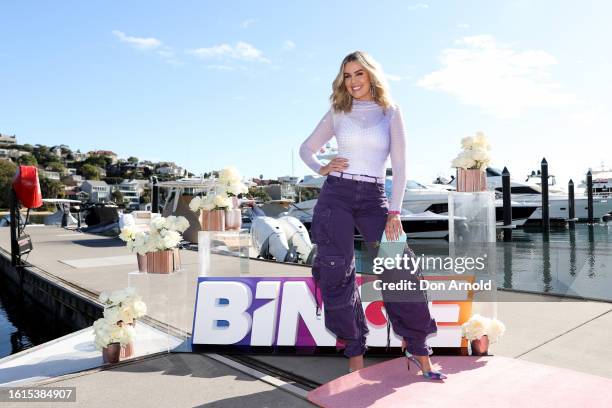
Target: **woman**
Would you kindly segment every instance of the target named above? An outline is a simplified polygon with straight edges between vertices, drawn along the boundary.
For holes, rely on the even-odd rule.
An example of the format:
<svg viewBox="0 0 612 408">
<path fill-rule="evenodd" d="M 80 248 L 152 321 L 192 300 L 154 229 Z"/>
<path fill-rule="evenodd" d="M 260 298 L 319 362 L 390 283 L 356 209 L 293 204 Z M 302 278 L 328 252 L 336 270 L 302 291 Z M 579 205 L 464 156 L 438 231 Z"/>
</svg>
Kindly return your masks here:
<svg viewBox="0 0 612 408">
<path fill-rule="evenodd" d="M 320 287 L 325 308 L 325 325 L 345 346 L 345 354 L 349 359 L 349 372 L 362 368 L 368 330 L 355 279 L 354 246 L 354 228 L 358 228 L 366 243 L 378 243 L 384 231 L 388 240 L 396 240 L 403 233 L 400 215 L 405 183 L 405 141 L 402 115 L 398 106 L 392 104 L 382 70 L 366 52 L 357 51 L 345 56 L 333 85 L 330 109 L 300 148 L 300 156 L 313 171 L 327 176 L 314 210 L 311 232 L 318 249 L 311 272 Z M 417 302 L 389 302 L 383 295 L 386 310 L 395 332 L 402 336 L 406 357 L 420 367 L 426 379 L 444 379 L 444 375 L 432 370 L 429 358 L 431 350 L 425 343 L 426 336 L 436 332 L 436 325 L 429 313 L 425 296 Z M 324 166 L 314 155 L 333 135 L 337 138 L 338 156 Z M 390 208 L 384 191 L 385 161 L 390 154 L 393 173 L 393 184 Z"/>
</svg>

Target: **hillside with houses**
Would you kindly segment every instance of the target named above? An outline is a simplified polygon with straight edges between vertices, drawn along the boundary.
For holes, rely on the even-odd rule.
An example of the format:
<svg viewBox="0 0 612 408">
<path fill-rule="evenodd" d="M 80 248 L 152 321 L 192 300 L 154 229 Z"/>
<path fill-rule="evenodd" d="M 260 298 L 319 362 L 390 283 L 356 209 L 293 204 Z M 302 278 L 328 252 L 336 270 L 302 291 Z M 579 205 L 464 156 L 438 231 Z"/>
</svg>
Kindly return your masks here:
<svg viewBox="0 0 612 408">
<path fill-rule="evenodd" d="M 92 203 L 112 202 L 128 210 L 143 209 L 145 204 L 150 202 L 150 180 L 154 175 L 160 181 L 173 180 L 194 175 L 173 162 L 154 162 L 133 157 L 121 158 L 111 150 L 99 150 L 84 152 L 73 150 L 66 145 L 47 146 L 43 145 L 19 144 L 15 135 L 0 134 L 0 208 L 7 208 L 9 187 L 18 165 L 35 165 L 38 169 L 43 198 L 66 198 Z"/>
</svg>

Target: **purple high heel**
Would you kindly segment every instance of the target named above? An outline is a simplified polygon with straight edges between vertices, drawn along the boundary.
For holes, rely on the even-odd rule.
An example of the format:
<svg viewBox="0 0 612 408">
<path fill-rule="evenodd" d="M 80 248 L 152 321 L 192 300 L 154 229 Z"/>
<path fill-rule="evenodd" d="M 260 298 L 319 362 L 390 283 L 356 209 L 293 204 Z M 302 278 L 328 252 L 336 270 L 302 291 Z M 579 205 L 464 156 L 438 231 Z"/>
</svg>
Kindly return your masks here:
<svg viewBox="0 0 612 408">
<path fill-rule="evenodd" d="M 425 372 L 422 367 L 421 363 L 411 354 L 407 350 L 403 348 L 402 350 L 404 354 L 408 361 L 412 361 L 422 372 L 423 377 L 427 379 L 434 380 L 442 380 L 447 378 L 446 374 L 436 371 L 431 371 Z M 409 362 L 408 364 L 408 369 L 410 369 Z"/>
</svg>

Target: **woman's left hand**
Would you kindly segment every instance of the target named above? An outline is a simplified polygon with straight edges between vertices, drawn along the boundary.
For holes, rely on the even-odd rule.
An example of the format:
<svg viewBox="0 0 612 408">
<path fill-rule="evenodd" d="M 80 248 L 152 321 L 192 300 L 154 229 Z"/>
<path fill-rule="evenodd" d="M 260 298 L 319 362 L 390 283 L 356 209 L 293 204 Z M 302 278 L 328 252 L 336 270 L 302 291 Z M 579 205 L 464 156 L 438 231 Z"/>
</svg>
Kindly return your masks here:
<svg viewBox="0 0 612 408">
<path fill-rule="evenodd" d="M 388 241 L 394 241 L 398 240 L 399 236 L 404 232 L 399 214 L 389 214 L 387 220 L 385 229 L 386 237 Z"/>
</svg>

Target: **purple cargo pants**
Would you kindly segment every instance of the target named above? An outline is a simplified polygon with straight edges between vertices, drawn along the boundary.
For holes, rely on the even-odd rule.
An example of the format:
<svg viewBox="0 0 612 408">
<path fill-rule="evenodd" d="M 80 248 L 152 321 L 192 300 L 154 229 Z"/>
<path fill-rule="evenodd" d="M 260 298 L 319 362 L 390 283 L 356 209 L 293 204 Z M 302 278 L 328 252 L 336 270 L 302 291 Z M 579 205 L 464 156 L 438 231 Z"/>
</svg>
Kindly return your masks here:
<svg viewBox="0 0 612 408">
<path fill-rule="evenodd" d="M 317 255 L 313 262 L 312 273 L 320 288 L 325 309 L 325 326 L 347 345 L 344 352 L 348 358 L 364 354 L 366 347 L 366 337 L 368 330 L 355 279 L 354 240 L 355 226 L 363 237 L 366 243 L 378 243 L 385 229 L 388 213 L 388 203 L 383 184 L 348 179 L 329 175 L 324 183 L 314 211 L 311 229 L 312 241 L 317 244 Z M 425 293 L 411 293 L 406 301 L 401 301 L 402 294 L 395 293 L 390 295 L 382 292 L 386 310 L 395 332 L 406 340 L 408 352 L 415 355 L 427 355 L 432 352 L 425 342 L 427 336 L 437 331 L 435 320 L 431 318 Z M 416 279 L 420 278 L 420 270 L 415 274 L 406 274 L 405 270 L 384 270 L 382 281 L 398 281 L 405 278 Z M 406 246 L 405 253 L 412 257 L 412 251 Z"/>
</svg>

